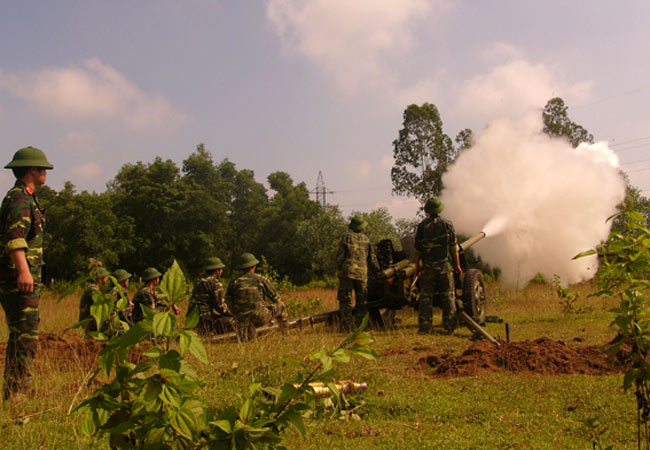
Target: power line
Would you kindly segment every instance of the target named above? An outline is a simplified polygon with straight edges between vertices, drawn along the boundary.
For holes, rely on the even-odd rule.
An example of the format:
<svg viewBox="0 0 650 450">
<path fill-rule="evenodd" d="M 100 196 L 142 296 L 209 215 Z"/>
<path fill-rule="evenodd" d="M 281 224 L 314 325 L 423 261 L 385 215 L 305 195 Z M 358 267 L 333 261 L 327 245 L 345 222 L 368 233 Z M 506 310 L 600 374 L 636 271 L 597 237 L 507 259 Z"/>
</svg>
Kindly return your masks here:
<svg viewBox="0 0 650 450">
<path fill-rule="evenodd" d="M 613 143 L 608 146 L 613 147 L 623 145 L 630 143 L 632 143 L 648 139 L 650 139 L 650 136 L 645 136 L 647 137 L 643 137 L 630 140 L 617 143 Z"/>
<path fill-rule="evenodd" d="M 631 162 L 623 163 L 622 162 L 621 166 L 625 166 L 639 163 L 646 162 L 650 161 L 650 159 L 642 159 L 644 160 L 639 160 Z"/>
<path fill-rule="evenodd" d="M 645 143 L 647 144 L 642 144 L 618 150 L 615 150 L 616 153 L 620 153 L 625 151 L 637 148 L 646 147 L 650 145 L 650 143 Z"/>
</svg>

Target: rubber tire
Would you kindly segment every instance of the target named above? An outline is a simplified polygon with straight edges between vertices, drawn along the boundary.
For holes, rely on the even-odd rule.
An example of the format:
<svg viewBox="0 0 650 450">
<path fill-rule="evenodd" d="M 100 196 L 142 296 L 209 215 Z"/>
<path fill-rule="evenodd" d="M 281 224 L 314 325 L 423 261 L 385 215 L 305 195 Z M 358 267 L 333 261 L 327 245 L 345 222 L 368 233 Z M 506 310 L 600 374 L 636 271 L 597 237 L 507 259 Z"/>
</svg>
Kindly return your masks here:
<svg viewBox="0 0 650 450">
<path fill-rule="evenodd" d="M 464 277 L 462 295 L 463 306 L 466 313 L 479 324 L 484 323 L 487 315 L 488 303 L 484 279 L 480 270 L 476 269 L 468 269 Z"/>
</svg>

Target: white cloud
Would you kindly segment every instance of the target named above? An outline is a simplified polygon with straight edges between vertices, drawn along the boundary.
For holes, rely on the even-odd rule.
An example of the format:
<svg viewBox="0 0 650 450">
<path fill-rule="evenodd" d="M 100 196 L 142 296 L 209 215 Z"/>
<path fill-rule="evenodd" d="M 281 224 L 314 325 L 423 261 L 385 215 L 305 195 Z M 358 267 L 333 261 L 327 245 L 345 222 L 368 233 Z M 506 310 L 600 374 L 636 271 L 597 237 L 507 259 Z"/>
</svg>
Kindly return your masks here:
<svg viewBox="0 0 650 450">
<path fill-rule="evenodd" d="M 165 98 L 157 93 L 151 94 L 145 93 L 114 68 L 96 59 L 89 59 L 78 65 L 61 68 L 48 68 L 37 72 L 5 75 L 0 72 L 0 88 L 21 99 L 42 112 L 53 117 L 77 120 L 90 119 L 112 120 L 121 122 L 129 128 L 140 131 L 155 132 L 167 131 L 174 128 L 186 119 L 185 115 L 174 110 Z"/>
<path fill-rule="evenodd" d="M 481 53 L 482 59 L 492 62 L 500 62 L 515 59 L 523 59 L 524 53 L 522 49 L 512 44 L 505 42 L 495 42 L 488 45 Z"/>
<path fill-rule="evenodd" d="M 582 100 L 588 97 L 592 82 L 583 81 L 568 85 L 561 85 L 554 77 L 551 71 L 543 64 L 533 64 L 524 59 L 519 58 L 494 67 L 489 73 L 478 75 L 464 82 L 460 88 L 460 97 L 458 109 L 461 114 L 485 118 L 496 117 L 518 117 L 533 109 L 541 109 L 552 96 L 563 96 L 573 100 L 578 94 Z"/>
<path fill-rule="evenodd" d="M 93 153 L 97 150 L 102 148 L 102 144 L 100 138 L 91 131 L 89 130 L 73 130 L 68 132 L 57 140 L 57 147 L 70 154 L 76 154 L 74 155 Z"/>
<path fill-rule="evenodd" d="M 300 53 L 334 79 L 341 90 L 349 91 L 358 88 L 393 88 L 397 76 L 390 62 L 391 58 L 411 50 L 414 39 L 414 30 L 419 21 L 429 25 L 436 20 L 432 13 L 443 14 L 450 6 L 446 0 L 429 1 L 425 0 L 358 0 L 351 2 L 347 0 L 267 0 L 267 16 L 287 47 Z"/>
<path fill-rule="evenodd" d="M 99 177 L 103 172 L 101 167 L 97 163 L 93 162 L 89 162 L 71 168 L 68 172 L 72 175 L 72 179 L 83 182 L 92 180 Z"/>
</svg>

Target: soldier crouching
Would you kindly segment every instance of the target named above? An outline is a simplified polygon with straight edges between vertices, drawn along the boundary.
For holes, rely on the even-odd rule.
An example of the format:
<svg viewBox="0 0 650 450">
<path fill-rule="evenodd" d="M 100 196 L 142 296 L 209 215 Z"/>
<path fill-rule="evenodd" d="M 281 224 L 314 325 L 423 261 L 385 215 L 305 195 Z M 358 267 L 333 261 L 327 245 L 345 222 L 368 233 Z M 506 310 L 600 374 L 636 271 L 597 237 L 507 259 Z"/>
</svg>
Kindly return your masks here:
<svg viewBox="0 0 650 450">
<path fill-rule="evenodd" d="M 279 295 L 269 280 L 255 272 L 259 262 L 252 253 L 244 253 L 239 257 L 236 267 L 246 272 L 231 283 L 226 294 L 226 301 L 236 320 L 237 331 L 240 341 L 247 341 L 253 339 L 256 335 L 256 327 L 265 325 L 276 319 L 281 329 L 286 329 L 287 314 L 285 306 L 281 300 Z M 268 306 L 265 301 L 271 302 Z"/>
<path fill-rule="evenodd" d="M 204 276 L 195 282 L 193 291 L 188 308 L 188 314 L 198 307 L 199 317 L 199 322 L 197 327 L 197 331 L 200 335 L 204 336 L 212 334 L 221 334 L 233 331 L 234 327 L 232 317 L 227 308 L 224 297 L 224 288 L 222 284 L 219 280 L 223 272 L 225 266 L 219 258 L 214 257 L 207 260 L 204 266 Z"/>
</svg>

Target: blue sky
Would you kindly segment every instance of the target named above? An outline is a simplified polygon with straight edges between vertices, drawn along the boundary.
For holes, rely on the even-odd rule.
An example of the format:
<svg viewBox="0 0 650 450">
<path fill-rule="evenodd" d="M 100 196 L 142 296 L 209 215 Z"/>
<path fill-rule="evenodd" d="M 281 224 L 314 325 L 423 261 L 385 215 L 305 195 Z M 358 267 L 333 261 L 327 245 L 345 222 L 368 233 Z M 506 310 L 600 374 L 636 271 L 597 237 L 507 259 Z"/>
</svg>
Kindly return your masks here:
<svg viewBox="0 0 650 450">
<path fill-rule="evenodd" d="M 253 169 L 259 182 L 278 169 L 314 188 L 319 170 L 332 194 L 327 198 L 347 212 L 387 206 L 395 217 L 410 217 L 418 206 L 413 200 L 391 196 L 392 143 L 401 127 L 403 109 L 409 104 L 429 102 L 438 106 L 447 132 L 452 138 L 466 126 L 478 133 L 491 121 L 503 117 L 518 119 L 531 110 L 540 110 L 551 96 L 561 96 L 568 104 L 570 117 L 587 128 L 599 140 L 609 141 L 634 184 L 650 195 L 650 94 L 649 3 L 644 1 L 493 1 L 398 0 L 136 1 L 4 1 L 0 21 L 0 129 L 6 162 L 18 148 L 31 145 L 44 149 L 56 169 L 48 174 L 48 183 L 57 190 L 69 179 L 81 190 L 102 191 L 123 164 L 163 157 L 180 163 L 202 142 L 218 162 L 226 157 L 241 168 Z M 0 188 L 7 189 L 13 182 L 10 171 L 0 174 Z"/>
</svg>

